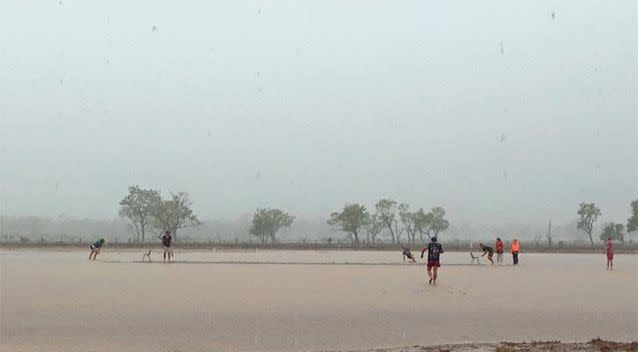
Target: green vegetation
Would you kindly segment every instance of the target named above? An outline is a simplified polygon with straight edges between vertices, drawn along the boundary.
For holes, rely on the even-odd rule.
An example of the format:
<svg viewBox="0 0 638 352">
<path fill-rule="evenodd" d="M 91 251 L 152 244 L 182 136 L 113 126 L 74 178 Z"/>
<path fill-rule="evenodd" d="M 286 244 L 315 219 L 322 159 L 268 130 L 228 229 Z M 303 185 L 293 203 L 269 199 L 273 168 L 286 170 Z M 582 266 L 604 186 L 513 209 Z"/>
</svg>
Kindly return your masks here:
<svg viewBox="0 0 638 352">
<path fill-rule="evenodd" d="M 152 216 L 151 212 L 153 207 L 161 198 L 159 191 L 148 189 L 141 189 L 138 185 L 128 187 L 129 192 L 120 202 L 121 209 L 120 207 L 119 215 L 130 220 L 135 230 L 137 243 L 138 241 L 144 242 L 147 227 L 152 222 Z"/>
<path fill-rule="evenodd" d="M 188 193 L 184 192 L 179 192 L 175 194 L 172 193 L 170 199 L 156 199 L 151 208 L 151 214 L 155 220 L 152 223 L 153 227 L 161 234 L 165 231 L 170 231 L 176 241 L 177 239 L 177 233 L 179 229 L 200 225 L 201 223 L 191 209 L 192 204 L 189 199 Z"/>
<path fill-rule="evenodd" d="M 630 233 L 637 231 L 638 231 L 638 199 L 637 199 L 631 202 L 631 210 L 632 212 L 630 217 L 627 222 L 627 232 Z"/>
<path fill-rule="evenodd" d="M 407 234 L 408 239 L 408 243 L 415 244 L 415 237 L 417 229 L 416 224 L 415 214 L 410 211 L 410 206 L 406 203 L 402 203 L 399 207 L 399 216 L 402 224 Z"/>
<path fill-rule="evenodd" d="M 144 242 L 146 231 L 149 225 L 156 231 L 155 237 L 159 237 L 163 232 L 167 231 L 171 232 L 176 241 L 178 229 L 200 225 L 201 223 L 191 209 L 191 203 L 187 193 L 181 192 L 174 194 L 168 199 L 163 199 L 159 191 L 150 189 L 142 189 L 138 186 L 131 186 L 127 189 L 129 193 L 119 203 L 121 207 L 119 213 L 120 216 L 128 219 L 134 227 L 136 234 L 136 240 Z"/>
<path fill-rule="evenodd" d="M 271 243 L 275 243 L 275 238 L 276 234 L 280 229 L 290 227 L 296 217 L 290 215 L 279 209 L 262 208 L 264 209 L 259 209 L 254 213 L 249 233 L 257 237 L 265 244 L 270 239 Z"/>
<path fill-rule="evenodd" d="M 355 203 L 352 204 L 346 204 L 341 212 L 334 212 L 330 214 L 330 218 L 327 222 L 328 224 L 337 228 L 342 231 L 347 233 L 350 240 L 353 244 L 360 244 L 359 234 L 362 228 L 367 224 L 370 219 L 370 215 L 367 211 L 365 206 Z"/>
<path fill-rule="evenodd" d="M 392 243 L 399 242 L 400 240 L 400 233 L 398 230 L 398 223 L 396 218 L 397 206 L 397 202 L 393 200 L 389 199 L 380 199 L 375 206 L 376 213 L 375 216 L 383 225 L 390 232 Z M 382 230 L 380 228 L 379 232 Z M 374 243 L 374 237 L 373 240 Z"/>
<path fill-rule="evenodd" d="M 204 225 L 194 213 L 188 193 L 182 192 L 163 195 L 159 190 L 147 189 L 134 185 L 128 188 L 126 193 L 119 203 L 119 219 L 76 219 L 60 216 L 53 218 L 26 216 L 0 216 L 0 243 L 31 244 L 80 244 L 93 241 L 98 237 L 105 237 L 111 244 L 132 245 L 148 242 L 149 237 L 156 238 L 168 230 L 182 243 L 232 244 L 237 245 L 256 243 L 292 246 L 296 243 L 312 246 L 326 245 L 379 248 L 385 248 L 400 245 L 415 245 L 424 243 L 434 236 L 441 237 L 448 245 L 466 243 L 463 241 L 490 240 L 490 236 L 510 237 L 514 234 L 525 242 L 525 247 L 542 249 L 541 240 L 546 239 L 544 246 L 555 247 L 559 251 L 587 246 L 596 249 L 594 237 L 604 240 L 610 237 L 625 249 L 636 248 L 637 244 L 631 237 L 638 226 L 638 200 L 630 201 L 630 217 L 625 221 L 606 222 L 601 226 L 599 221 L 602 213 L 595 203 L 581 203 L 578 209 L 578 218 L 569 223 L 554 225 L 551 220 L 543 226 L 531 224 L 477 225 L 467 221 L 453 227 L 447 219 L 447 212 L 443 207 L 413 208 L 407 203 L 388 198 L 381 198 L 372 205 L 371 209 L 360 203 L 348 203 L 340 210 L 330 214 L 328 218 L 318 217 L 298 219 L 282 210 L 274 208 L 257 209 L 254 213 L 245 213 L 235 218 L 209 218 Z M 277 238 L 281 231 L 290 227 L 290 234 L 283 239 Z M 345 233 L 345 237 L 330 235 L 331 229 Z M 583 232 L 587 235 L 588 244 L 582 236 Z"/>
<path fill-rule="evenodd" d="M 376 243 L 376 237 L 386 228 L 386 224 L 374 213 L 368 220 L 364 227 L 366 231 L 367 239 L 367 243 Z M 394 238 L 392 242 L 394 244 Z"/>
<path fill-rule="evenodd" d="M 609 238 L 616 241 L 620 241 L 624 245 L 624 232 L 625 228 L 624 224 L 620 224 L 609 222 L 604 225 L 602 232 L 600 235 L 600 240 L 605 241 Z"/>
<path fill-rule="evenodd" d="M 594 248 L 594 244 L 592 234 L 593 230 L 593 226 L 597 219 L 601 214 L 600 209 L 596 207 L 595 203 L 581 203 L 578 211 L 579 219 L 577 224 L 577 228 L 584 231 L 589 237 L 591 244 L 592 248 Z"/>
<path fill-rule="evenodd" d="M 407 242 L 415 244 L 417 231 L 422 243 L 426 243 L 425 235 L 429 238 L 436 236 L 449 228 L 449 221 L 445 219 L 446 211 L 441 207 L 435 207 L 426 213 L 422 208 L 415 212 L 410 212 L 410 207 L 406 202 L 397 206 L 397 202 L 389 199 L 381 199 L 375 206 L 376 212 L 372 214 L 368 213 L 365 206 L 358 204 L 347 204 L 341 212 L 333 212 L 327 223 L 347 233 L 351 243 L 359 244 L 360 227 L 366 229 L 368 242 L 376 243 L 376 236 L 386 229 L 390 234 L 392 243 L 401 243 L 401 234 L 405 231 L 408 236 Z M 397 212 L 403 228 L 399 229 L 397 218 Z"/>
</svg>

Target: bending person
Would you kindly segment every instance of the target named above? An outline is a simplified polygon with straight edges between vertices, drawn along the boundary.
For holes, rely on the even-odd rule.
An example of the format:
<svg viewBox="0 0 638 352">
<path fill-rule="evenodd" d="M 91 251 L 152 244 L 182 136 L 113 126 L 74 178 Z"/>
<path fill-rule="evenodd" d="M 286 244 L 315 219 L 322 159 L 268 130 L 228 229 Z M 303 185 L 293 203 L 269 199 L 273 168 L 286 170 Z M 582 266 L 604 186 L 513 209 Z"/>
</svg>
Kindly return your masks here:
<svg viewBox="0 0 638 352">
<path fill-rule="evenodd" d="M 403 258 L 403 262 L 405 262 L 406 258 L 410 260 L 414 263 L 416 263 L 416 261 L 411 252 L 409 248 L 405 247 L 403 247 L 403 251 L 402 254 Z"/>
<path fill-rule="evenodd" d="M 494 251 L 492 247 L 486 246 L 482 243 L 480 243 L 480 247 L 483 252 L 484 253 L 480 256 L 482 257 L 486 255 L 486 254 L 488 255 L 488 259 L 491 263 L 491 265 L 494 265 L 493 256 Z"/>
<path fill-rule="evenodd" d="M 104 245 L 105 241 L 102 237 L 98 240 L 90 245 L 90 251 L 89 260 L 93 259 L 94 261 L 100 252 L 102 246 Z"/>
</svg>

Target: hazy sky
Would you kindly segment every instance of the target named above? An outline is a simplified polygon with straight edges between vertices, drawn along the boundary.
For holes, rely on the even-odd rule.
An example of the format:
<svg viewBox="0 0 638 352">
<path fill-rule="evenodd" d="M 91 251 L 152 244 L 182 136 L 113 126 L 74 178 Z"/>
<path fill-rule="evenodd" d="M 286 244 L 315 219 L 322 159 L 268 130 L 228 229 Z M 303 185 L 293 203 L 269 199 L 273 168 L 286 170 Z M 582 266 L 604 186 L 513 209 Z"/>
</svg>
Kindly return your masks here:
<svg viewBox="0 0 638 352">
<path fill-rule="evenodd" d="M 287 1 L 6 1 L 0 2 L 0 214 L 88 217 L 117 217 L 118 203 L 131 183 L 168 191 L 188 191 L 201 218 L 234 217 L 262 206 L 280 207 L 303 216 L 324 215 L 353 200 L 371 205 L 380 197 L 390 197 L 428 208 L 439 204 L 447 208 L 451 221 L 506 222 L 569 221 L 581 201 L 596 201 L 610 220 L 625 221 L 631 199 L 638 198 L 638 1 L 623 1 Z"/>
</svg>

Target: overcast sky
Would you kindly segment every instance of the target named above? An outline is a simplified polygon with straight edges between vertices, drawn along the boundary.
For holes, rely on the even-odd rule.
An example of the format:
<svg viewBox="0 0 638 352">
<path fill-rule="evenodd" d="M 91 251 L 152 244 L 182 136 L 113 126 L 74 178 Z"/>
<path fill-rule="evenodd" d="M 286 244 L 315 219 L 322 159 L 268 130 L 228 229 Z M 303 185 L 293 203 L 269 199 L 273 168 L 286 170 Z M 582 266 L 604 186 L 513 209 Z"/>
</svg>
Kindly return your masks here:
<svg viewBox="0 0 638 352">
<path fill-rule="evenodd" d="M 371 205 L 382 196 L 424 207 L 445 206 L 452 221 L 509 222 L 570 221 L 581 201 L 598 202 L 608 220 L 626 221 L 630 201 L 638 197 L 638 3 L 634 1 L 316 1 L 1 1 L 0 7 L 0 214 L 102 218 L 117 216 L 118 202 L 132 183 L 168 191 L 188 191 L 201 218 L 234 217 L 262 206 L 280 207 L 302 216 L 322 216 L 353 200 Z"/>
</svg>

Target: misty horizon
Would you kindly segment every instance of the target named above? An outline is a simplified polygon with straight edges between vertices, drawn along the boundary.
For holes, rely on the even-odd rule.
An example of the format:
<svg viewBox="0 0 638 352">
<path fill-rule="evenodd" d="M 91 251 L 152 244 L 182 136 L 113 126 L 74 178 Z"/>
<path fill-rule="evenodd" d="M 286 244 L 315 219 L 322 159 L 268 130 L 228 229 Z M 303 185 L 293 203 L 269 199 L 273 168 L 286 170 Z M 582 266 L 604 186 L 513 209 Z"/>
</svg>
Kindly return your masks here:
<svg viewBox="0 0 638 352">
<path fill-rule="evenodd" d="M 638 27 L 636 2 L 626 1 L 585 6 L 541 3 L 512 4 L 500 2 L 473 4 L 359 2 L 345 8 L 337 2 L 182 4 L 54 1 L 46 4 L 23 2 L 5 3 L 0 24 L 1 101 L 0 106 L 0 214 L 101 219 L 118 218 L 119 204 L 129 185 L 190 194 L 195 214 L 202 219 L 235 219 L 260 207 L 279 207 L 303 219 L 325 218 L 348 202 L 363 203 L 371 210 L 378 199 L 389 198 L 420 208 L 445 207 L 450 224 L 546 224 L 549 219 L 561 224 L 573 223 L 580 202 L 595 202 L 603 211 L 598 223 L 627 221 L 630 202 L 638 196 Z"/>
</svg>

